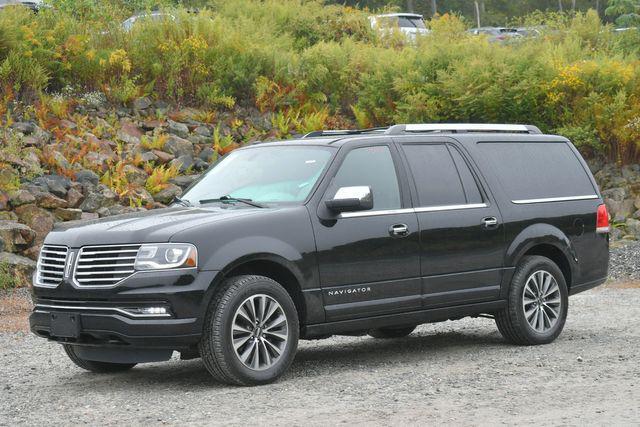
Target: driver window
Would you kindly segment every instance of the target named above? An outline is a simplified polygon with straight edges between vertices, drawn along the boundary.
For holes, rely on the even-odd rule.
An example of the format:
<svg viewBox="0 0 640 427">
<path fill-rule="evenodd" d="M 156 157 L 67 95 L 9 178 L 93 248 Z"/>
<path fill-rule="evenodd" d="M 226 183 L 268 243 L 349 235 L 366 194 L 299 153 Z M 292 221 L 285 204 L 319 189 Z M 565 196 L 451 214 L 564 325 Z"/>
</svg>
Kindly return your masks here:
<svg viewBox="0 0 640 427">
<path fill-rule="evenodd" d="M 361 186 L 368 186 L 372 189 L 374 204 L 373 210 L 400 209 L 401 205 L 400 191 L 395 168 L 389 148 L 385 146 L 371 146 L 351 150 L 346 156 L 334 178 L 332 186 L 335 193 L 340 187 Z"/>
</svg>

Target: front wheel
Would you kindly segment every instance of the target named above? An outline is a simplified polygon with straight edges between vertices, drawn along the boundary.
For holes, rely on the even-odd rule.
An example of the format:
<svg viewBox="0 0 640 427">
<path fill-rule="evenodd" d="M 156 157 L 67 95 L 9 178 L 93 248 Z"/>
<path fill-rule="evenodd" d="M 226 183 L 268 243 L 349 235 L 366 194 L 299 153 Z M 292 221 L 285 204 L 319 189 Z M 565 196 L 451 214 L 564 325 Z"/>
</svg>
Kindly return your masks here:
<svg viewBox="0 0 640 427">
<path fill-rule="evenodd" d="M 96 373 L 112 373 L 126 371 L 132 368 L 137 364 L 133 363 L 125 364 L 103 362 L 87 360 L 79 357 L 73 345 L 63 344 L 64 351 L 73 363 L 77 366 L 88 371 Z"/>
<path fill-rule="evenodd" d="M 225 281 L 210 304 L 199 349 L 204 364 L 213 377 L 222 382 L 237 385 L 254 385 L 265 384 L 276 380 L 290 367 L 296 352 L 299 335 L 299 324 L 296 308 L 289 294 L 280 284 L 266 277 L 252 275 L 233 277 Z"/>
<path fill-rule="evenodd" d="M 507 307 L 498 313 L 495 318 L 497 326 L 500 332 L 507 341 L 522 345 L 533 345 L 550 343 L 558 337 L 564 327 L 568 308 L 568 292 L 566 282 L 561 271 L 555 263 L 546 257 L 538 256 L 527 256 L 520 262 L 515 271 L 509 291 Z"/>
</svg>

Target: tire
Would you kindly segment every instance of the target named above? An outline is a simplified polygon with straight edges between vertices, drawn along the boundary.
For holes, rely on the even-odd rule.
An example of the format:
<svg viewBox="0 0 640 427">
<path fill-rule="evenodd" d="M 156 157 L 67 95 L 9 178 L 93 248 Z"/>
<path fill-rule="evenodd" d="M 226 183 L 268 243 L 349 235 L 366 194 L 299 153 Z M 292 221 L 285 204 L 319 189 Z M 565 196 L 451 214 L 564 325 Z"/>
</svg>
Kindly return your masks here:
<svg viewBox="0 0 640 427">
<path fill-rule="evenodd" d="M 282 286 L 270 278 L 254 275 L 245 275 L 230 278 L 224 281 L 210 303 L 205 320 L 202 339 L 199 344 L 199 351 L 206 368 L 215 379 L 221 382 L 234 385 L 260 385 L 275 381 L 289 368 L 295 356 L 299 337 L 299 322 L 296 308 L 290 296 Z M 234 341 L 239 348 L 234 348 Z M 260 313 L 264 308 L 265 314 Z"/>
<path fill-rule="evenodd" d="M 566 281 L 559 267 L 551 260 L 542 256 L 525 256 L 516 268 L 508 293 L 507 307 L 496 314 L 495 319 L 498 328 L 502 336 L 510 343 L 521 345 L 533 345 L 546 344 L 555 340 L 561 333 L 565 323 L 568 309 L 568 291 Z M 537 288 L 537 282 L 543 283 L 541 288 Z"/>
<path fill-rule="evenodd" d="M 103 362 L 86 360 L 78 356 L 75 351 L 73 345 L 63 344 L 64 351 L 75 365 L 85 370 L 96 373 L 112 373 L 121 372 L 129 370 L 135 366 L 135 363 L 125 364 Z"/>
<path fill-rule="evenodd" d="M 390 327 L 374 329 L 369 330 L 368 333 L 371 337 L 381 339 L 387 339 L 400 338 L 405 337 L 409 335 L 415 330 L 417 326 L 413 326 L 399 327 Z"/>
</svg>

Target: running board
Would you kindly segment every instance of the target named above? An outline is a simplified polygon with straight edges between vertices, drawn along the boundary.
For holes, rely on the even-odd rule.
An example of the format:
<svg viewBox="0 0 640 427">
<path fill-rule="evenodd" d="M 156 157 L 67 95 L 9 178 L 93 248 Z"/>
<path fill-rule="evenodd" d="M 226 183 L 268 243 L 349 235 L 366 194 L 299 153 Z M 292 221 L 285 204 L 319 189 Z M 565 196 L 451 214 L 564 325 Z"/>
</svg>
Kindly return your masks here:
<svg viewBox="0 0 640 427">
<path fill-rule="evenodd" d="M 319 336 L 358 331 L 364 331 L 375 328 L 384 327 L 415 325 L 442 321 L 476 315 L 483 313 L 491 313 L 506 307 L 506 300 L 497 300 L 488 302 L 460 305 L 442 308 L 438 308 L 401 313 L 354 319 L 309 325 L 305 326 L 301 335 L 305 338 L 311 338 Z"/>
</svg>

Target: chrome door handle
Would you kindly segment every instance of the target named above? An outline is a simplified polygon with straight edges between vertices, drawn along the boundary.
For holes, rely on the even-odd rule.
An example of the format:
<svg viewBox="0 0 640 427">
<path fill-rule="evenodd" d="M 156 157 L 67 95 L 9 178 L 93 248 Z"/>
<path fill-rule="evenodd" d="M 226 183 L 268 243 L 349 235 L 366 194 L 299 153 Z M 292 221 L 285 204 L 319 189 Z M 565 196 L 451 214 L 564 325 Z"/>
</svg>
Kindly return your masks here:
<svg viewBox="0 0 640 427">
<path fill-rule="evenodd" d="M 409 234 L 409 230 L 407 225 L 405 224 L 394 224 L 396 225 L 392 225 L 389 229 L 389 234 L 394 237 L 403 237 Z"/>
<path fill-rule="evenodd" d="M 496 218 L 494 217 L 484 217 L 482 221 L 484 226 L 487 228 L 492 228 L 497 226 L 498 224 L 498 222 Z"/>
</svg>

